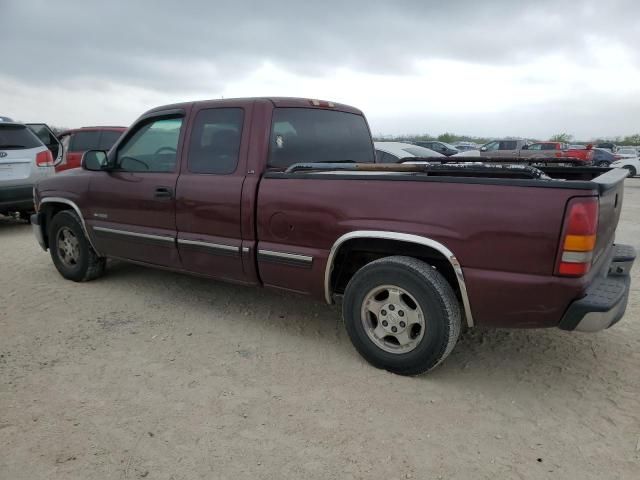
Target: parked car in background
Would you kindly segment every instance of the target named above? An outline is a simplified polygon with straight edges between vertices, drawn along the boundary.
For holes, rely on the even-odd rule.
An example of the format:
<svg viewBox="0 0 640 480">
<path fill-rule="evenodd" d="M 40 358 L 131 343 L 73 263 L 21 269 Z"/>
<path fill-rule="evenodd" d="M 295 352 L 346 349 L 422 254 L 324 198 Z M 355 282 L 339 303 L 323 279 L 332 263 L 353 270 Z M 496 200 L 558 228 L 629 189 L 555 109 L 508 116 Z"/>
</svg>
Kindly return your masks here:
<svg viewBox="0 0 640 480">
<path fill-rule="evenodd" d="M 622 168 L 628 170 L 629 176 L 634 177 L 640 173 L 640 162 L 638 156 L 635 157 L 625 158 L 614 161 L 611 166 L 615 168 Z"/>
<path fill-rule="evenodd" d="M 97 127 L 84 127 L 76 129 L 67 130 L 59 134 L 58 137 L 62 143 L 64 152 L 60 163 L 56 164 L 56 172 L 80 167 L 82 154 L 86 151 L 91 150 L 109 150 L 126 129 L 126 127 L 108 126 L 99 126 Z"/>
<path fill-rule="evenodd" d="M 530 144 L 530 141 L 523 139 L 507 139 L 503 140 L 497 140 L 489 142 L 479 148 L 481 156 L 494 158 L 498 157 L 517 157 L 524 146 Z"/>
<path fill-rule="evenodd" d="M 614 154 L 607 150 L 598 148 L 593 148 L 593 165 L 601 167 L 606 167 L 610 166 L 613 162 L 617 160 L 617 158 Z"/>
<path fill-rule="evenodd" d="M 545 173 L 524 166 L 375 164 L 374 147 L 366 120 L 358 109 L 337 103 L 297 98 L 252 98 L 190 102 L 159 107 L 144 113 L 110 151 L 85 152 L 81 169 L 40 181 L 35 190 L 38 212 L 31 217 L 34 233 L 63 278 L 83 282 L 103 275 L 108 257 L 242 284 L 269 287 L 341 304 L 346 330 L 357 351 L 376 367 L 411 376 L 436 368 L 454 348 L 464 321 L 467 326 L 526 328 L 558 327 L 565 330 L 594 331 L 606 329 L 621 319 L 628 303 L 631 268 L 636 255 L 633 247 L 613 243 L 623 201 L 625 171 L 553 167 Z M 421 148 L 413 145 L 402 148 L 408 155 Z"/>
<path fill-rule="evenodd" d="M 610 142 L 603 142 L 596 144 L 594 147 L 604 149 L 613 152 L 617 151 L 616 150 L 616 146 L 614 143 Z"/>
<path fill-rule="evenodd" d="M 444 142 L 436 141 L 415 141 L 414 144 L 429 149 L 446 156 L 450 156 L 460 152 L 459 150 L 454 146 Z"/>
<path fill-rule="evenodd" d="M 632 147 L 621 147 L 616 150 L 614 154 L 617 159 L 629 159 L 638 158 L 638 152 L 636 148 Z"/>
<path fill-rule="evenodd" d="M 0 116 L 0 123 L 3 122 L 12 122 L 14 121 L 10 118 L 5 116 Z"/>
<path fill-rule="evenodd" d="M 594 155 L 591 144 L 583 148 L 571 148 L 566 143 L 558 142 L 537 142 L 522 147 L 522 149 L 519 153 L 519 157 L 532 159 L 549 157 L 562 158 L 570 158 L 579 160 L 587 164 L 592 164 Z"/>
<path fill-rule="evenodd" d="M 468 151 L 477 150 L 481 147 L 480 146 L 476 144 L 467 143 L 465 144 L 456 144 L 454 145 L 458 152 L 463 152 Z"/>
<path fill-rule="evenodd" d="M 566 144 L 561 142 L 538 142 L 532 143 L 527 140 L 498 140 L 489 143 L 480 148 L 480 153 L 482 157 L 498 159 L 512 157 L 525 160 L 532 160 L 546 158 L 562 158 L 575 159 L 590 165 L 593 160 L 593 154 L 591 146 L 587 146 L 586 148 L 572 149 Z"/>
<path fill-rule="evenodd" d="M 54 174 L 54 154 L 26 125 L 14 122 L 2 121 L 0 125 L 0 214 L 4 215 L 18 213 L 24 218 L 34 210 L 33 195 L 33 189 L 37 181 Z M 55 139 L 53 132 L 49 129 L 49 134 Z M 60 151 L 59 143 L 56 147 L 56 152 Z"/>
<path fill-rule="evenodd" d="M 374 146 L 376 153 L 376 163 L 397 163 L 402 159 L 416 157 L 425 157 L 442 158 L 446 156 L 427 148 L 413 144 L 398 142 L 374 142 Z"/>
</svg>

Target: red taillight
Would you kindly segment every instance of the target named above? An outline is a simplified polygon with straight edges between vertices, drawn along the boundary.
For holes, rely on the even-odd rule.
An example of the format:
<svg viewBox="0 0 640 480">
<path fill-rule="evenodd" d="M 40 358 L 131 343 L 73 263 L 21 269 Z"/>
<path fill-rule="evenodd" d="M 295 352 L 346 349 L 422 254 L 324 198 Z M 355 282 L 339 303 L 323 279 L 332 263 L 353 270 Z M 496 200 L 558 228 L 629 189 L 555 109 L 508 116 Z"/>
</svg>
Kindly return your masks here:
<svg viewBox="0 0 640 480">
<path fill-rule="evenodd" d="M 51 151 L 47 150 L 42 152 L 41 152 L 36 155 L 36 165 L 40 167 L 46 167 L 53 166 L 54 163 L 53 158 Z"/>
<path fill-rule="evenodd" d="M 592 263 L 596 242 L 599 208 L 597 197 L 579 197 L 569 201 L 566 211 L 562 237 L 561 239 L 559 257 L 556 273 L 565 276 L 581 276 L 588 273 Z"/>
</svg>

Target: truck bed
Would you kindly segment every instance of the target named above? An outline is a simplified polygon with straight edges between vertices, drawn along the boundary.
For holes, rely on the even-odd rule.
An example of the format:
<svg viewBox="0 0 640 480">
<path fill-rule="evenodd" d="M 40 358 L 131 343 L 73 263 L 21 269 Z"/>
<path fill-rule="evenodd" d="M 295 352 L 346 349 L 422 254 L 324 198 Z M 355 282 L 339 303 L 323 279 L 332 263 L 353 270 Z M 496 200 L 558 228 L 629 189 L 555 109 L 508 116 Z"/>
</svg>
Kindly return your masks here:
<svg viewBox="0 0 640 480">
<path fill-rule="evenodd" d="M 538 169 L 537 178 L 531 178 L 530 167 L 475 168 L 471 166 L 439 165 L 410 165 L 305 164 L 290 167 L 286 172 L 266 172 L 259 186 L 258 199 L 257 237 L 263 247 L 313 257 L 312 266 L 307 267 L 259 264 L 263 283 L 322 297 L 326 288 L 322 280 L 332 243 L 343 234 L 357 230 L 378 231 L 401 231 L 432 239 L 444 245 L 453 252 L 463 269 L 474 320 L 477 325 L 519 327 L 556 326 L 570 302 L 580 297 L 604 263 L 605 252 L 613 246 L 613 238 L 621 207 L 625 172 L 615 169 L 564 167 L 545 167 Z M 566 278 L 553 275 L 566 204 L 575 196 L 600 196 L 600 208 L 596 260 L 590 273 L 580 278 Z M 496 305 L 501 305 L 502 314 L 496 317 Z M 531 298 L 541 299 L 532 305 Z"/>
</svg>

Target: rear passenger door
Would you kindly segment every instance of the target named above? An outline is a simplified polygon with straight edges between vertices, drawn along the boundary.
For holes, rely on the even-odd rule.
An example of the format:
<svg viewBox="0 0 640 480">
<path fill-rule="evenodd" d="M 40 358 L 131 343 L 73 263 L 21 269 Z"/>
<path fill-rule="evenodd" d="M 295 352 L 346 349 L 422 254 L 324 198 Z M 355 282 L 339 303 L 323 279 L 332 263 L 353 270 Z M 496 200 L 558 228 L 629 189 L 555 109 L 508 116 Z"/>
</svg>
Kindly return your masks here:
<svg viewBox="0 0 640 480">
<path fill-rule="evenodd" d="M 241 226 L 241 196 L 246 173 L 247 141 L 242 139 L 248 137 L 251 104 L 242 108 L 233 106 L 210 108 L 203 106 L 194 110 L 185 148 L 186 152 L 176 190 L 176 209 L 177 243 L 183 268 L 191 272 L 235 282 L 248 283 L 248 278 L 243 269 L 243 252 L 248 253 L 249 246 L 243 245 Z"/>
</svg>

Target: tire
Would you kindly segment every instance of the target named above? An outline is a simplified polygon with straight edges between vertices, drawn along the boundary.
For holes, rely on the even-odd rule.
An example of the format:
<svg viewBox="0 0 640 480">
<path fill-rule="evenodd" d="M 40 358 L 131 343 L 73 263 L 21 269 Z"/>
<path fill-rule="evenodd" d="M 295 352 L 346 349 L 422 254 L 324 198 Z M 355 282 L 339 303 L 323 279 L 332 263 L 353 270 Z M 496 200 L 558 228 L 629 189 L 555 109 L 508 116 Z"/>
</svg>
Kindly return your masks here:
<svg viewBox="0 0 640 480">
<path fill-rule="evenodd" d="M 80 221 L 76 213 L 70 210 L 63 210 L 53 217 L 49 230 L 49 248 L 52 261 L 59 272 L 64 278 L 78 282 L 93 280 L 105 274 L 106 259 L 98 256 L 87 239 Z"/>
<path fill-rule="evenodd" d="M 634 167 L 630 165 L 627 165 L 623 167 L 623 168 L 629 171 L 629 177 L 635 177 L 637 173 L 635 167 Z"/>
<path fill-rule="evenodd" d="M 461 316 L 460 305 L 452 288 L 442 275 L 425 262 L 410 257 L 392 256 L 373 261 L 360 269 L 348 283 L 343 300 L 343 316 L 347 332 L 356 350 L 373 366 L 402 375 L 416 375 L 427 372 L 441 363 L 453 349 L 461 331 Z M 395 326 L 397 333 L 389 332 Z M 384 326 L 383 318 L 389 319 Z M 422 327 L 419 323 L 422 316 Z"/>
<path fill-rule="evenodd" d="M 597 167 L 609 167 L 610 165 L 610 163 L 606 161 L 601 161 L 596 164 Z"/>
</svg>

